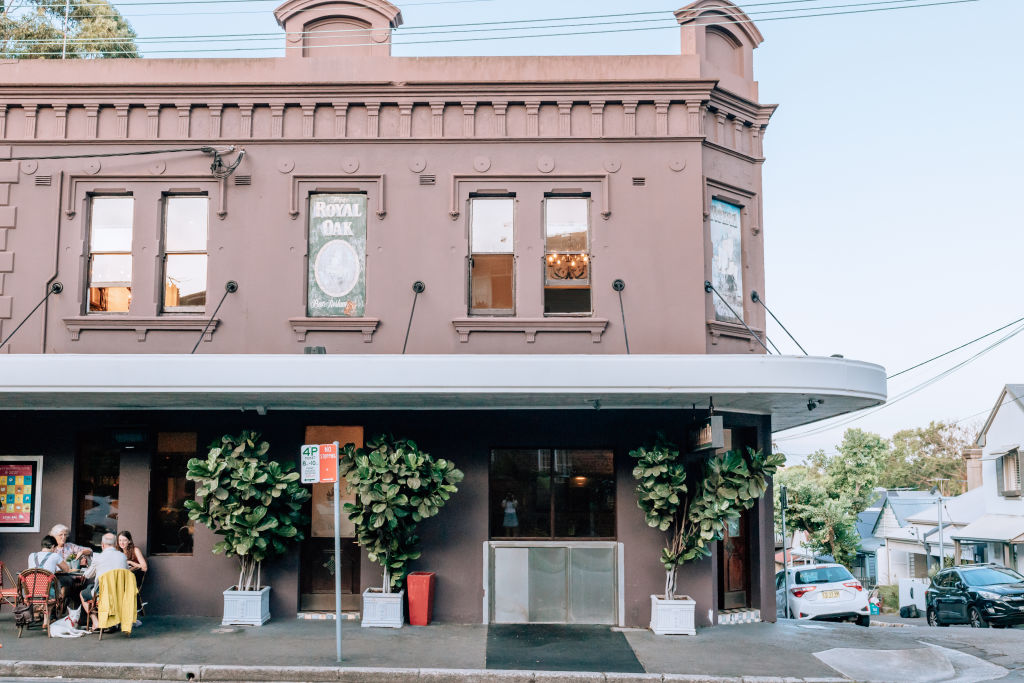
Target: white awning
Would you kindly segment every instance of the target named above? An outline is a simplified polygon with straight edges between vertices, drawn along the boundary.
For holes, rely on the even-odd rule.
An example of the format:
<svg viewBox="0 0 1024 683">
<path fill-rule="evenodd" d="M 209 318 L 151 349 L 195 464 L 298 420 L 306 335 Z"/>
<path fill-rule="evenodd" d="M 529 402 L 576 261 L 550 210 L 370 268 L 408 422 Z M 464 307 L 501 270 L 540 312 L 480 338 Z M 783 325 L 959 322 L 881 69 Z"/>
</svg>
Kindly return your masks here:
<svg viewBox="0 0 1024 683">
<path fill-rule="evenodd" d="M 304 355 L 65 355 L 0 355 L 0 410 L 175 409 L 338 410 L 365 409 L 410 410 L 461 409 L 644 409 L 706 407 L 712 396 L 717 410 L 770 415 L 777 431 L 881 404 L 886 398 L 885 370 L 879 365 L 839 358 L 718 355 Z"/>
<path fill-rule="evenodd" d="M 953 538 L 963 541 L 976 541 L 1014 543 L 1024 543 L 1024 515 L 1009 515 L 989 514 L 983 516 L 954 533 Z"/>
</svg>

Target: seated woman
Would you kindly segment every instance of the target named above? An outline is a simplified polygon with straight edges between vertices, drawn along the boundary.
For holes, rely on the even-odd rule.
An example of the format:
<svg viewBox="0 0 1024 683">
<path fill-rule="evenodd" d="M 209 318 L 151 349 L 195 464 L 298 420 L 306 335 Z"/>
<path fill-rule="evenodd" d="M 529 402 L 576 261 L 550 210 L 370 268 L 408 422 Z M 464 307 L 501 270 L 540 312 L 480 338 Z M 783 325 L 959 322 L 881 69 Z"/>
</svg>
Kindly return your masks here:
<svg viewBox="0 0 1024 683">
<path fill-rule="evenodd" d="M 55 550 L 57 543 L 56 539 L 51 535 L 45 535 L 41 542 L 41 550 L 37 552 L 30 554 L 28 558 L 28 569 L 40 568 L 50 572 L 55 573 L 59 571 L 66 572 L 70 570 L 69 566 Z"/>
<path fill-rule="evenodd" d="M 66 525 L 58 524 L 51 529 L 50 534 L 56 541 L 57 545 L 54 551 L 60 555 L 62 560 L 67 560 L 71 555 L 80 560 L 92 555 L 93 551 L 89 548 L 84 547 L 68 541 L 69 529 Z"/>
<path fill-rule="evenodd" d="M 148 571 L 148 564 L 140 549 L 134 544 L 131 532 L 127 530 L 123 530 L 118 534 L 117 541 L 118 548 L 126 556 L 128 567 L 133 571 L 140 572 L 144 572 Z"/>
</svg>

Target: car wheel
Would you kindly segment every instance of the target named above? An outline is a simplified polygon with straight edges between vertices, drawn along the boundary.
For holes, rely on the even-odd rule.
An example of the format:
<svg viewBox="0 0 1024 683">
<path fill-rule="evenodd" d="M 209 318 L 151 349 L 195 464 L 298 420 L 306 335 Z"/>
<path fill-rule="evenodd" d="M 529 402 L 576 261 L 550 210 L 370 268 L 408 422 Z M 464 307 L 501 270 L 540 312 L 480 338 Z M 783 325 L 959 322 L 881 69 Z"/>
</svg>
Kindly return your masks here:
<svg viewBox="0 0 1024 683">
<path fill-rule="evenodd" d="M 870 615 L 861 615 L 856 618 L 856 625 L 866 627 L 870 626 Z"/>
<path fill-rule="evenodd" d="M 944 627 L 949 625 L 940 622 L 934 609 L 930 608 L 927 611 L 927 622 L 929 626 L 934 627 Z"/>
<path fill-rule="evenodd" d="M 973 628 L 988 628 L 989 624 L 984 619 L 979 610 L 975 607 L 971 607 L 969 612 L 970 626 Z"/>
</svg>

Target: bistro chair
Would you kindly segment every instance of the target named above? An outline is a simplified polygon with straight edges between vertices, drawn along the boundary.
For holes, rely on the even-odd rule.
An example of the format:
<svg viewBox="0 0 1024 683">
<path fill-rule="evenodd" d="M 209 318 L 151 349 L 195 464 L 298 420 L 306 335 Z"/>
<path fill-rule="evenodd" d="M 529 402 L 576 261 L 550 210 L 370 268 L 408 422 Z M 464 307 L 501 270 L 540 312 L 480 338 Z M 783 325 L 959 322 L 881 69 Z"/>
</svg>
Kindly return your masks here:
<svg viewBox="0 0 1024 683">
<path fill-rule="evenodd" d="M 137 614 L 138 589 L 134 573 L 127 569 L 115 569 L 105 572 L 98 580 L 98 586 L 87 619 L 91 626 L 92 622 L 91 616 L 95 615 L 100 641 L 105 629 L 120 625 L 121 631 L 130 637 Z"/>
<path fill-rule="evenodd" d="M 12 609 L 16 606 L 18 593 L 17 580 L 12 574 L 5 563 L 0 560 L 0 610 L 4 604 L 9 605 Z"/>
<path fill-rule="evenodd" d="M 139 572 L 137 587 L 137 617 L 145 616 L 145 607 L 147 603 L 143 601 L 141 593 L 143 585 L 148 574 L 148 571 Z"/>
<path fill-rule="evenodd" d="M 50 637 L 49 627 L 51 620 L 57 617 L 56 611 L 58 603 L 56 577 L 49 571 L 39 568 L 25 569 L 18 575 L 17 586 L 18 593 L 17 602 L 19 606 L 27 606 L 29 614 L 27 621 L 18 621 L 18 638 L 20 638 L 24 630 L 41 620 L 48 637 Z"/>
</svg>

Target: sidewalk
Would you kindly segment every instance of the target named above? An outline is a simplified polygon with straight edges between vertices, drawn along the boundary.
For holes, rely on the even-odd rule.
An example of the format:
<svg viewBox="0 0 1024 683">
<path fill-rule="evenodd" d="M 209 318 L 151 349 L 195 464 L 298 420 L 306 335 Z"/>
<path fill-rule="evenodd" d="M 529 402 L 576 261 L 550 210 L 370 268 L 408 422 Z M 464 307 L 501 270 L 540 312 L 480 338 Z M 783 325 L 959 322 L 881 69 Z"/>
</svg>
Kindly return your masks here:
<svg viewBox="0 0 1024 683">
<path fill-rule="evenodd" d="M 221 627 L 218 620 L 206 618 L 150 617 L 128 638 L 121 633 L 75 639 L 48 639 L 41 630 L 30 631 L 18 640 L 10 612 L 0 614 L 0 675 L 120 680 L 267 681 L 369 681 L 494 682 L 513 683 L 607 680 L 625 683 L 644 681 L 741 681 L 743 677 L 768 677 L 759 680 L 816 681 L 847 680 L 815 654 L 840 648 L 886 651 L 920 669 L 912 660 L 918 654 L 935 659 L 926 641 L 983 655 L 985 646 L 998 647 L 1004 666 L 1024 657 L 1024 633 L 1018 630 L 982 632 L 969 629 L 866 628 L 843 624 L 754 624 L 700 629 L 696 637 L 658 637 L 646 630 L 617 630 L 604 627 L 488 627 L 481 625 L 435 625 L 394 630 L 361 628 L 354 622 L 343 623 L 343 664 L 336 664 L 333 621 L 275 620 L 262 627 Z M 911 680 L 899 671 L 890 669 L 879 680 Z M 957 643 L 942 642 L 954 635 Z"/>
</svg>

